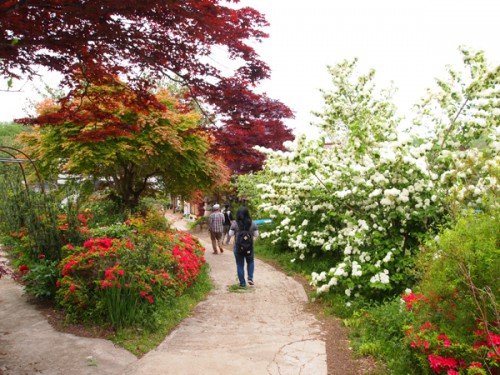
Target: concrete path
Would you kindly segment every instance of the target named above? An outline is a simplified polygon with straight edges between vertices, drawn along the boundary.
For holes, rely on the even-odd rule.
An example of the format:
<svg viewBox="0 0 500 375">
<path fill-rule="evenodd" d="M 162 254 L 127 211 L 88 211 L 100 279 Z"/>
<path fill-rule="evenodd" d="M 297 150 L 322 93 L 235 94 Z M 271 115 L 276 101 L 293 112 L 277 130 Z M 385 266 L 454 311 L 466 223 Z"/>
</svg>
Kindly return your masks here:
<svg viewBox="0 0 500 375">
<path fill-rule="evenodd" d="M 112 342 L 102 339 L 84 338 L 55 331 L 45 317 L 32 305 L 27 302 L 27 296 L 23 294 L 22 287 L 11 279 L 4 276 L 0 280 L 0 375 L 32 375 L 36 374 L 51 375 L 107 375 L 122 374 L 125 368 L 137 360 L 135 356 L 124 349 L 116 348 Z"/>
<path fill-rule="evenodd" d="M 199 236 L 207 250 L 205 256 L 210 267 L 215 287 L 206 300 L 199 304 L 191 317 L 186 319 L 154 350 L 139 359 L 105 340 L 82 338 L 54 331 L 42 316 L 27 303 L 20 290 L 13 282 L 4 278 L 0 279 L 0 375 L 35 374 L 114 374 L 137 375 L 163 374 L 204 375 L 217 374 L 249 375 L 253 374 L 290 375 L 327 375 L 325 343 L 322 334 L 321 324 L 315 317 L 304 310 L 307 299 L 304 289 L 298 282 L 262 262 L 256 260 L 254 280 L 257 285 L 242 292 L 231 292 L 229 287 L 237 283 L 235 260 L 230 245 L 221 255 L 213 255 L 206 232 Z M 187 222 L 178 215 L 167 214 L 178 229 L 185 229 Z M 25 314 L 20 327 L 8 318 L 17 314 Z M 30 334 L 41 339 L 34 341 L 29 339 Z"/>
</svg>

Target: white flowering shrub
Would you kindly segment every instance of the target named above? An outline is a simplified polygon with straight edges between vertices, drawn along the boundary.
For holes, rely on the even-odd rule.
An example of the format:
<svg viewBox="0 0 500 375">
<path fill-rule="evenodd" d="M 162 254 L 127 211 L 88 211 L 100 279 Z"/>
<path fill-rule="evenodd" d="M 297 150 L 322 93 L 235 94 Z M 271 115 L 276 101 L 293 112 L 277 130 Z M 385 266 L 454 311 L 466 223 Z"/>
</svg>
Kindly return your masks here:
<svg viewBox="0 0 500 375">
<path fill-rule="evenodd" d="M 255 189 L 262 202 L 260 207 L 275 223 L 273 229 L 261 235 L 271 238 L 274 243 L 285 243 L 290 250 L 297 253 L 296 261 L 310 257 L 327 257 L 332 267 L 312 273 L 311 282 L 321 294 L 334 289 L 349 297 L 366 296 L 370 298 L 380 298 L 392 292 L 399 293 L 412 283 L 412 269 L 421 241 L 448 220 L 454 210 L 470 207 L 480 209 L 485 204 L 496 204 L 499 188 L 499 162 L 500 68 L 487 68 L 483 54 L 463 51 L 466 70 L 461 74 L 450 70 L 449 81 L 438 81 L 438 89 L 419 104 L 418 123 L 431 130 L 419 138 L 397 133 L 398 119 L 388 93 L 376 94 L 372 82 L 373 72 L 363 75 L 355 75 L 356 61 L 346 61 L 330 69 L 334 90 L 323 93 L 326 105 L 324 112 L 315 114 L 321 119 L 320 126 L 325 136 L 321 141 L 311 141 L 301 138 L 287 145 L 288 152 L 259 149 L 267 155 L 267 161 Z M 486 202 L 485 196 L 494 198 Z"/>
</svg>

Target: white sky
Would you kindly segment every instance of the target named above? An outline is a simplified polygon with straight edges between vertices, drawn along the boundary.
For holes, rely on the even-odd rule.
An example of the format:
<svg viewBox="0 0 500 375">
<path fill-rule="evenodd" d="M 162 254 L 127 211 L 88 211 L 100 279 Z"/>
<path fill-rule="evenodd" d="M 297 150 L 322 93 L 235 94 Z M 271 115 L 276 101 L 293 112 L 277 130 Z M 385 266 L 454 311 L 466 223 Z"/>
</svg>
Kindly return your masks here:
<svg viewBox="0 0 500 375">
<path fill-rule="evenodd" d="M 460 66 L 459 46 L 464 45 L 485 51 L 487 59 L 497 65 L 500 61 L 500 0 L 307 0 L 241 0 L 240 6 L 248 5 L 263 13 L 271 24 L 267 31 L 271 37 L 255 48 L 272 70 L 271 79 L 261 84 L 259 90 L 265 91 L 272 98 L 278 99 L 294 110 L 297 118 L 286 122 L 298 134 L 304 133 L 314 136 L 316 129 L 308 125 L 316 119 L 309 113 L 313 110 L 321 110 L 323 103 L 319 89 L 330 89 L 331 83 L 326 67 L 354 57 L 359 57 L 361 69 L 365 72 L 370 68 L 375 68 L 379 88 L 388 87 L 391 80 L 399 90 L 394 99 L 402 115 L 408 116 L 411 105 L 424 95 L 426 88 L 432 86 L 435 77 L 443 77 L 445 65 Z M 22 92 L 0 92 L 0 121 L 10 121 L 15 118 L 26 116 L 27 99 L 36 99 L 30 83 L 18 82 L 14 88 L 22 88 Z M 0 89 L 6 89 L 5 83 L 0 83 Z"/>
<path fill-rule="evenodd" d="M 485 51 L 487 59 L 496 64 L 500 64 L 500 0 L 310 0 L 306 1 L 290 0 L 242 0 L 242 4 L 247 4 L 265 14 L 272 26 L 267 30 L 271 37 L 256 48 L 272 70 L 272 78 L 261 87 L 272 97 L 280 99 L 296 112 L 296 118 L 287 124 L 294 129 L 296 134 L 304 133 L 311 135 L 316 129 L 308 125 L 317 119 L 309 113 L 313 110 L 322 110 L 323 102 L 319 89 L 328 89 L 332 87 L 326 65 L 332 66 L 346 59 L 359 58 L 359 65 L 363 72 L 375 68 L 378 88 L 386 88 L 392 80 L 398 89 L 394 100 L 401 114 L 408 117 L 411 106 L 423 96 L 426 88 L 432 86 L 436 77 L 443 77 L 445 65 L 462 66 L 458 46 L 463 45 Z"/>
</svg>

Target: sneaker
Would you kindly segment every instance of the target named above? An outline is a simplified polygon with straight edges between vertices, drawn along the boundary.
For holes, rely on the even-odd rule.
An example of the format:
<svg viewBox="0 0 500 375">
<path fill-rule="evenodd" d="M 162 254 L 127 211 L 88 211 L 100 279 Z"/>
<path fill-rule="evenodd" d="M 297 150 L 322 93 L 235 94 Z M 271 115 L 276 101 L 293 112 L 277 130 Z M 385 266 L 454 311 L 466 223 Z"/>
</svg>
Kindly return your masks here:
<svg viewBox="0 0 500 375">
<path fill-rule="evenodd" d="M 250 286 L 254 286 L 254 284 L 253 280 L 249 279 L 248 282 L 248 283 Z"/>
<path fill-rule="evenodd" d="M 220 246 L 220 252 L 223 253 L 224 251 L 224 250 L 222 246 Z"/>
</svg>

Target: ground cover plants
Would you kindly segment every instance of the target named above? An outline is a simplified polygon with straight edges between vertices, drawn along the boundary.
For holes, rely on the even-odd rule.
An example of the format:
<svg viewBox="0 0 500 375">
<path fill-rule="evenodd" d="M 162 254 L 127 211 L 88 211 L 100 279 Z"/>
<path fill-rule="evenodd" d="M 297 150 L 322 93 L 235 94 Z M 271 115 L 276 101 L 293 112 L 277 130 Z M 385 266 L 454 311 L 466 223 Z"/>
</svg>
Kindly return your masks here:
<svg viewBox="0 0 500 375">
<path fill-rule="evenodd" d="M 297 268 L 308 271 L 311 284 L 320 298 L 331 302 L 331 311 L 342 317 L 352 329 L 354 346 L 360 353 L 384 358 L 389 371 L 396 373 L 496 373 L 499 365 L 494 353 L 489 360 L 481 355 L 470 357 L 458 366 L 445 365 L 439 358 L 448 358 L 434 346 L 424 346 L 417 350 L 418 340 L 409 340 L 405 334 L 416 313 L 421 319 L 423 308 L 410 314 L 400 299 L 425 290 L 425 278 L 460 287 L 461 296 L 479 294 L 478 290 L 492 290 L 478 305 L 467 304 L 463 318 L 472 328 L 484 310 L 497 311 L 498 290 L 491 282 L 479 283 L 462 266 L 449 264 L 451 279 L 435 278 L 426 267 L 419 268 L 421 253 L 430 245 L 430 258 L 438 257 L 440 249 L 430 244 L 461 220 L 468 210 L 498 216 L 499 171 L 500 67 L 490 67 L 482 53 L 462 49 L 464 66 L 461 72 L 448 67 L 448 78 L 436 80 L 437 88 L 419 103 L 415 124 L 425 125 L 425 130 L 418 133 L 403 133 L 388 91 L 376 92 L 373 82 L 374 72 L 359 73 L 356 61 L 345 61 L 329 69 L 332 76 L 333 90 L 323 92 L 326 108 L 317 114 L 324 138 L 312 141 L 302 138 L 287 145 L 287 153 L 260 149 L 268 155 L 263 171 L 255 176 L 246 176 L 239 186 L 241 195 L 252 196 L 252 204 L 258 208 L 262 216 L 272 218 L 274 226 L 261 234 Z M 498 241 L 485 250 L 484 259 L 470 257 L 467 267 L 480 269 L 478 263 L 497 265 Z M 439 301 L 426 310 L 431 316 L 443 314 L 446 305 L 452 305 L 453 293 L 424 296 Z M 482 320 L 495 336 L 481 337 L 495 354 L 496 337 L 499 333 L 498 315 L 493 314 Z M 460 239 L 462 245 L 472 242 L 473 233 Z M 433 329 L 433 334 L 451 336 L 452 329 L 446 332 Z M 482 273 L 498 274 L 484 265 Z M 458 339 L 457 345 L 475 345 Z M 479 251 L 473 245 L 469 252 Z"/>
</svg>

